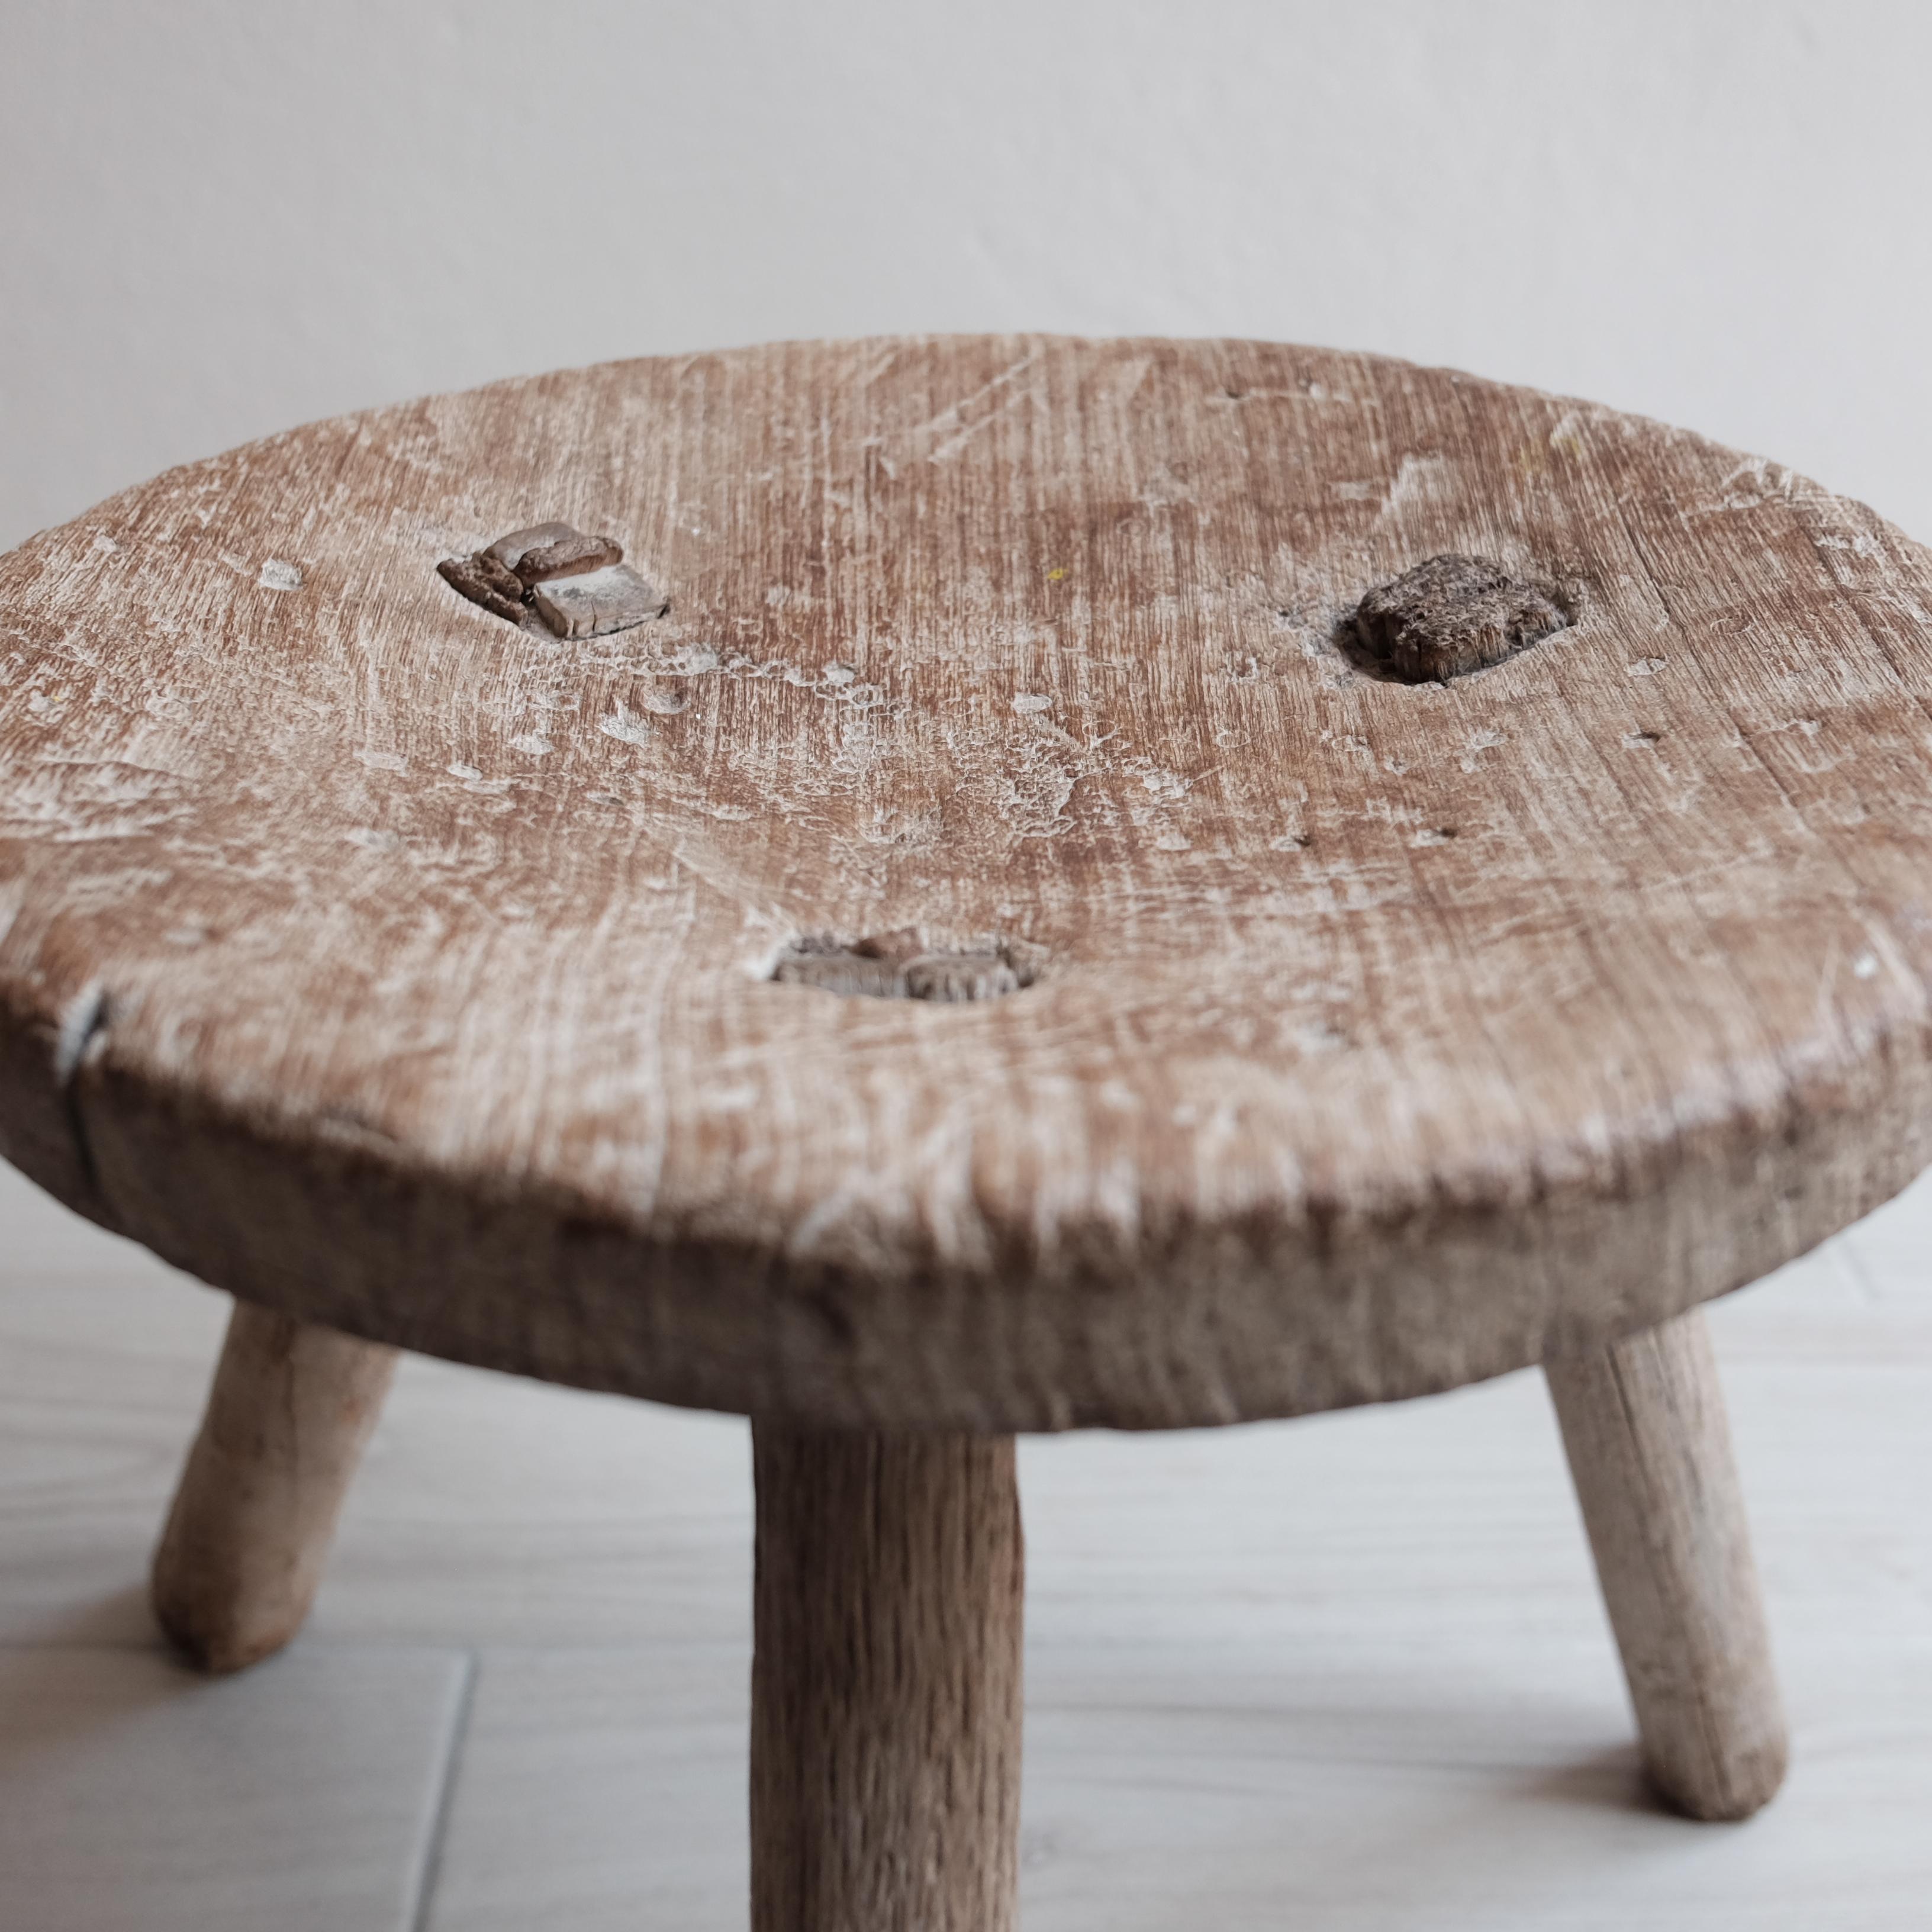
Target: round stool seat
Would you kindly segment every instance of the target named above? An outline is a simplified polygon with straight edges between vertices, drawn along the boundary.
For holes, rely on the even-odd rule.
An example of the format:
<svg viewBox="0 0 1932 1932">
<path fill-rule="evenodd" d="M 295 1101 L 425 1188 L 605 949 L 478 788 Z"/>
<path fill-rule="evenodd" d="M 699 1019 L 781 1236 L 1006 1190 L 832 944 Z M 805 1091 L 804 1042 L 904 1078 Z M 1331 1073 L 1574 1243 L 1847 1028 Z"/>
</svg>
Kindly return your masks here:
<svg viewBox="0 0 1932 1932">
<path fill-rule="evenodd" d="M 559 1381 L 818 1426 L 982 1431 L 1220 1424 L 1438 1390 L 1623 1335 L 1753 1280 L 1868 1210 L 1932 1159 L 1932 553 L 1780 467 L 1629 416 L 1392 361 L 1262 344 L 970 338 L 782 346 L 548 375 L 320 424 L 169 472 L 0 561 L 0 1152 L 77 1208 L 249 1302 L 369 1339 Z"/>
</svg>

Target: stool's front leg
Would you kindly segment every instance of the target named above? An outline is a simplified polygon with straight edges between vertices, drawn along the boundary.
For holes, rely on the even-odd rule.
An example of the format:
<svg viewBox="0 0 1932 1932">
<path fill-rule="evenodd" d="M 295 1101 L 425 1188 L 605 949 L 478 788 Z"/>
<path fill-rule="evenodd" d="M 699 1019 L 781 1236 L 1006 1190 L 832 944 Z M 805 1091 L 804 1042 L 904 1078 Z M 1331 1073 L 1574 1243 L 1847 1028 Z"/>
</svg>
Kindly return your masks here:
<svg viewBox="0 0 1932 1932">
<path fill-rule="evenodd" d="M 805 1432 L 758 1423 L 754 1430 L 758 1531 L 751 1800 L 753 1932 L 1009 1932 L 1013 1923 L 1021 1754 L 1023 1550 L 1012 1438 Z"/>
<path fill-rule="evenodd" d="M 1730 1820 L 1750 1816 L 1776 1792 L 1786 1767 L 1787 1742 L 1760 1589 L 1708 1328 L 1700 1310 L 1578 1358 L 1548 1361 L 1545 1369 L 1636 1714 L 1648 1778 L 1666 1801 L 1695 1818 Z"/>
<path fill-rule="evenodd" d="M 219 1672 L 241 1669 L 281 1648 L 299 1629 L 316 1591 L 345 1496 L 395 1371 L 397 1351 L 236 1303 L 200 1431 L 190 1452 L 152 1568 L 152 1601 L 167 1635 L 203 1668 Z"/>
</svg>

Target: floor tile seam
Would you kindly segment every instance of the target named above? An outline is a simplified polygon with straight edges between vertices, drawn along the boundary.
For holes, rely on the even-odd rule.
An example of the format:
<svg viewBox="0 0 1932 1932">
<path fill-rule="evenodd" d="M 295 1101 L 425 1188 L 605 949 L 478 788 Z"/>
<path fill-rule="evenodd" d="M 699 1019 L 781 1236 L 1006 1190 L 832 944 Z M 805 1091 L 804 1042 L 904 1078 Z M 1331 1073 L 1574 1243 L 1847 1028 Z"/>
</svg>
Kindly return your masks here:
<svg viewBox="0 0 1932 1932">
<path fill-rule="evenodd" d="M 435 1792 L 412 1889 L 413 1900 L 404 1922 L 412 1932 L 430 1932 L 443 1869 L 454 1804 L 472 1727 L 483 1660 L 476 1649 L 462 1651 L 462 1671 L 450 1715 Z"/>
</svg>

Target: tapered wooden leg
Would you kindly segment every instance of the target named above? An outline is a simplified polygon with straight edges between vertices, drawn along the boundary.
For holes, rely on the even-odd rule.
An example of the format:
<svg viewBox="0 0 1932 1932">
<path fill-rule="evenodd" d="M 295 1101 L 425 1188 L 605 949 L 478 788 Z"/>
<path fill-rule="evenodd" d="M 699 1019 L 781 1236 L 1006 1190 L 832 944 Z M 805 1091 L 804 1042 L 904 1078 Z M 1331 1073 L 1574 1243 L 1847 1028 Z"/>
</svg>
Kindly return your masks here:
<svg viewBox="0 0 1932 1932">
<path fill-rule="evenodd" d="M 316 1590 L 345 1496 L 394 1372 L 396 1351 L 237 1303 L 199 1436 L 190 1451 L 154 1563 L 151 1587 L 154 1610 L 168 1636 L 202 1667 L 219 1673 L 242 1669 L 281 1648 L 301 1627 Z"/>
<path fill-rule="evenodd" d="M 1696 1311 L 1584 1356 L 1546 1363 L 1546 1371 L 1635 1710 L 1649 1780 L 1668 1804 L 1699 1820 L 1741 1820 L 1759 1809 L 1777 1792 L 1787 1765 L 1787 1736 L 1714 1356 L 1702 1312 Z"/>
<path fill-rule="evenodd" d="M 1014 1920 L 1021 1748 L 1023 1551 L 1012 1438 L 797 1432 L 760 1424 L 754 1428 L 758 1530 L 751 1796 L 753 1932 L 1010 1932 Z"/>
</svg>

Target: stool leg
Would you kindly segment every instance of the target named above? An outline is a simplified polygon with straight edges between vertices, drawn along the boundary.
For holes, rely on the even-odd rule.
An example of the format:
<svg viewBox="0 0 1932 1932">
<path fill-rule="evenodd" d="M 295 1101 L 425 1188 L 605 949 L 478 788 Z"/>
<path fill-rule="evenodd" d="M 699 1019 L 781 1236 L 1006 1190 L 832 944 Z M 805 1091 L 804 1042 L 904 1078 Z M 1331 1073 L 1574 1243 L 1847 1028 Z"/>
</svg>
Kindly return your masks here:
<svg viewBox="0 0 1932 1932">
<path fill-rule="evenodd" d="M 200 1431 L 190 1453 L 152 1568 L 154 1610 L 167 1635 L 201 1667 L 220 1673 L 239 1670 L 280 1648 L 302 1626 L 317 1588 L 344 1498 L 394 1372 L 396 1351 L 238 1303 L 235 1306 Z"/>
<path fill-rule="evenodd" d="M 1760 1594 L 1708 1330 L 1699 1310 L 1586 1354 L 1544 1365 L 1641 1734 L 1646 1772 L 1658 1795 L 1676 1809 L 1700 1820 L 1738 1820 L 1750 1815 L 1774 1795 L 1786 1768 L 1787 1738 Z"/>
<path fill-rule="evenodd" d="M 806 1432 L 754 1425 L 757 1531 L 751 1799 L 753 1932 L 1010 1932 L 1014 1922 L 1021 1748 L 1023 1550 L 1012 1438 Z"/>
</svg>

